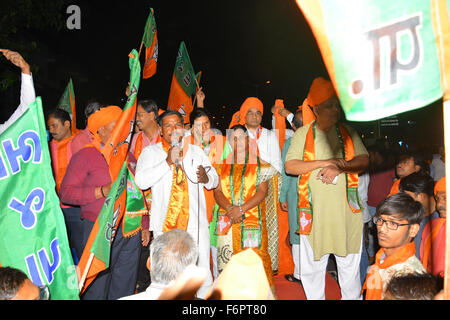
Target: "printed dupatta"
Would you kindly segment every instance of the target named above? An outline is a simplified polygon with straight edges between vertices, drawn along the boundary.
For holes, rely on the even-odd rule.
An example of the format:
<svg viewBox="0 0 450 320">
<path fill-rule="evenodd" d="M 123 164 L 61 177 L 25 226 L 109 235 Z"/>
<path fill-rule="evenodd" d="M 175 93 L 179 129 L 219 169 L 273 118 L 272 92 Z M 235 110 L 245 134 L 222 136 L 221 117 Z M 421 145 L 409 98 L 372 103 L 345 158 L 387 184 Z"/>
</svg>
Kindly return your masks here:
<svg viewBox="0 0 450 320">
<path fill-rule="evenodd" d="M 298 225 L 297 233 L 305 235 L 309 235 L 311 231 L 312 227 L 313 210 L 312 208 L 310 191 L 308 182 L 312 172 L 308 172 L 299 176 L 298 181 L 298 207 L 297 209 Z M 346 181 L 346 186 L 347 200 L 353 213 L 361 213 L 361 206 L 358 191 L 358 186 L 359 178 L 357 173 L 345 173 Z M 341 124 L 336 125 L 336 129 L 342 152 L 346 161 L 353 159 L 355 151 L 353 141 L 347 129 Z M 316 126 L 315 120 L 307 131 L 303 157 L 303 161 L 315 161 L 315 144 L 314 142 Z"/>
</svg>

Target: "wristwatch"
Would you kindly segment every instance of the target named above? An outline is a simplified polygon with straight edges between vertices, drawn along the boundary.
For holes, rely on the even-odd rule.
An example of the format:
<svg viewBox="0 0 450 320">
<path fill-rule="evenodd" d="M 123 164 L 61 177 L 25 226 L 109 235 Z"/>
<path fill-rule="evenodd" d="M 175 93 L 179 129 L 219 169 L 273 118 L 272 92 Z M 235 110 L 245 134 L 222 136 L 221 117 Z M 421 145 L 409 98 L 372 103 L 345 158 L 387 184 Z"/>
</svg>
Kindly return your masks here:
<svg viewBox="0 0 450 320">
<path fill-rule="evenodd" d="M 242 218 L 244 221 L 245 217 L 245 213 L 244 213 L 242 208 L 243 207 L 239 206 L 240 211 L 242 215 Z"/>
</svg>

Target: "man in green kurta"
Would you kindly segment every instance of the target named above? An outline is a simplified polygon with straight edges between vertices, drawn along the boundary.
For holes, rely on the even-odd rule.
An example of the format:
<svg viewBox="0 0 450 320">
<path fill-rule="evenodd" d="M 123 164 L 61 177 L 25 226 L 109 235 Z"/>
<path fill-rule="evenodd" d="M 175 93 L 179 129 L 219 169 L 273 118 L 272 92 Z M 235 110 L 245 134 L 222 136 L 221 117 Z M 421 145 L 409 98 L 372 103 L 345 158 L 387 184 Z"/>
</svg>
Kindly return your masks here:
<svg viewBox="0 0 450 320">
<path fill-rule="evenodd" d="M 338 123 L 340 119 L 340 106 L 331 82 L 322 78 L 316 78 L 313 82 L 307 99 L 316 116 L 317 120 L 298 129 L 293 136 L 289 150 L 286 157 L 285 169 L 288 174 L 301 176 L 310 172 L 308 183 L 308 194 L 310 206 L 312 213 L 312 227 L 309 234 L 300 234 L 300 273 L 303 286 L 307 299 L 325 299 L 325 275 L 329 254 L 335 254 L 342 299 L 361 299 L 361 285 L 359 271 L 361 253 L 363 222 L 362 213 L 352 211 L 347 195 L 349 191 L 348 184 L 350 173 L 357 173 L 365 171 L 369 163 L 368 154 L 357 132 L 347 125 L 344 126 L 352 143 L 354 154 L 351 160 L 344 156 L 343 151 L 350 152 L 344 145 L 342 141 L 343 131 Z M 304 162 L 305 144 L 310 128 L 313 132 L 314 160 Z"/>
</svg>

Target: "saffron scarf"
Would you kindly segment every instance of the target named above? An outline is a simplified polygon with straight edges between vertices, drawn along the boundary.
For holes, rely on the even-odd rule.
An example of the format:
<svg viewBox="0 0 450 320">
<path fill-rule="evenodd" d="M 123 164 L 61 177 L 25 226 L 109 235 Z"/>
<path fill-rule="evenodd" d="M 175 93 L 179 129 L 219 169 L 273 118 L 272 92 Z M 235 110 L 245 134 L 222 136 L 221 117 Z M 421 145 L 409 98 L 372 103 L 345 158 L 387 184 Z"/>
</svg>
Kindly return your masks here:
<svg viewBox="0 0 450 320">
<path fill-rule="evenodd" d="M 166 216 L 163 227 L 163 233 L 173 229 L 180 229 L 187 230 L 189 218 L 189 203 L 188 182 L 185 174 L 181 166 L 178 171 L 174 167 L 176 166 L 173 164 L 172 186 L 167 213 Z M 162 143 L 163 150 L 167 153 L 171 147 L 163 138 Z"/>
<path fill-rule="evenodd" d="M 134 154 L 136 158 L 137 159 L 138 159 L 143 150 L 143 137 L 144 133 L 142 131 L 137 134 L 137 135 Z M 161 142 L 161 137 L 159 133 L 157 133 L 150 142 L 150 145 L 155 144 Z"/>
<path fill-rule="evenodd" d="M 68 165 L 72 156 L 72 152 L 71 145 L 74 136 L 71 136 L 61 141 L 52 140 L 50 144 L 50 151 L 52 158 L 52 167 L 55 180 L 56 184 L 56 190 L 58 194 L 62 181 L 67 170 Z"/>
<path fill-rule="evenodd" d="M 393 266 L 397 264 L 403 263 L 411 257 L 414 256 L 416 251 L 414 242 L 410 242 L 399 249 L 395 254 L 388 256 L 381 263 L 381 259 L 384 255 L 384 248 L 380 249 L 376 255 L 376 259 L 374 264 L 370 268 L 363 286 L 363 291 L 366 290 L 366 300 L 383 300 L 383 284 L 382 279 L 380 273 L 380 269 L 386 269 Z"/>
<path fill-rule="evenodd" d="M 201 136 L 201 144 L 200 146 L 204 151 L 207 155 L 212 165 L 216 167 L 218 164 L 222 155 L 222 153 L 219 148 L 223 148 L 224 141 L 223 140 L 223 136 L 218 136 L 216 140 L 216 135 L 212 134 L 208 143 L 206 143 Z M 211 222 L 213 218 L 214 207 L 215 203 L 214 192 L 213 190 L 208 190 L 204 187 L 204 192 L 206 204 L 207 216 L 208 222 Z M 194 136 L 192 133 L 190 140 L 190 144 L 196 145 Z"/>
<path fill-rule="evenodd" d="M 426 228 L 422 237 L 422 243 L 423 249 L 421 260 L 422 263 L 427 272 L 434 274 L 433 269 L 434 264 L 433 261 L 437 260 L 438 256 L 435 256 L 437 253 L 434 247 L 437 247 L 437 238 L 442 229 L 445 235 L 446 219 L 442 218 L 434 218 L 429 223 L 429 228 Z M 444 239 L 445 242 L 445 236 Z"/>
<path fill-rule="evenodd" d="M 300 234 L 307 235 L 311 233 L 313 214 L 310 191 L 308 182 L 311 174 L 311 172 L 307 172 L 307 173 L 300 175 L 298 179 L 298 207 L 297 212 L 299 225 L 296 232 Z M 361 212 L 360 206 L 361 208 L 358 192 L 358 183 L 359 179 L 357 173 L 346 173 L 346 186 L 347 200 L 352 212 L 357 213 Z M 348 161 L 354 158 L 354 145 L 348 130 L 341 124 L 336 125 L 337 134 L 345 161 Z M 314 140 L 315 138 L 316 122 L 314 121 L 308 130 L 306 138 L 303 157 L 303 161 L 315 161 L 315 147 Z"/>
<path fill-rule="evenodd" d="M 284 104 L 282 99 L 276 99 L 275 102 L 276 111 L 274 113 L 275 123 L 275 127 L 279 143 L 280 150 L 282 151 L 283 146 L 286 139 L 286 126 L 285 117 L 279 114 L 279 110 L 284 108 Z"/>
<path fill-rule="evenodd" d="M 249 163 L 249 153 L 247 152 L 244 164 L 225 163 L 219 169 L 221 173 L 221 177 L 222 191 L 225 197 L 230 200 L 232 206 L 241 206 L 254 196 L 258 189 L 261 173 L 261 166 L 259 157 L 257 157 L 257 164 L 253 164 Z M 262 228 L 262 220 L 260 204 L 245 212 L 245 218 L 241 223 L 241 243 L 240 245 L 242 249 L 252 247 L 261 248 Z M 218 209 L 218 218 L 216 222 L 216 235 L 226 235 L 231 227 L 231 222 L 223 208 Z"/>
</svg>

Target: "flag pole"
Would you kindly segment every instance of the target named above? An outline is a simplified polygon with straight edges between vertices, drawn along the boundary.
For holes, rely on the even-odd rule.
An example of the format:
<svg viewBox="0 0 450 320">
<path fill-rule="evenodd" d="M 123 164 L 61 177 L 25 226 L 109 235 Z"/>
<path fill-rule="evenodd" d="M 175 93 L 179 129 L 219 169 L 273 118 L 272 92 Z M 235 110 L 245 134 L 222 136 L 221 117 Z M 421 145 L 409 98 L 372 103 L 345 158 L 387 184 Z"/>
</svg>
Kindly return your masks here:
<svg viewBox="0 0 450 320">
<path fill-rule="evenodd" d="M 196 97 L 199 87 L 199 81 L 197 81 L 196 77 L 194 77 L 196 84 L 197 84 L 195 93 L 193 102 L 192 106 L 195 107 Z M 200 79 L 201 77 L 201 70 L 200 72 Z"/>
<path fill-rule="evenodd" d="M 431 8 L 433 27 L 436 34 L 436 38 L 441 72 L 441 84 L 444 92 L 443 97 L 443 123 L 444 137 L 445 159 L 445 176 L 450 178 L 450 126 L 447 124 L 450 124 L 450 31 L 450 22 L 446 0 L 433 0 L 431 3 Z M 450 300 L 450 229 L 450 225 L 446 222 L 445 253 L 444 282 L 443 299 Z M 449 179 L 446 179 L 446 194 L 448 194 L 450 189 L 450 184 Z M 450 204 L 447 200 L 446 203 L 446 209 L 448 213 Z"/>
<path fill-rule="evenodd" d="M 141 41 L 140 48 L 139 47 L 138 57 L 140 57 L 140 55 L 143 45 L 143 41 Z"/>
<path fill-rule="evenodd" d="M 80 294 L 84 285 L 87 275 L 88 272 L 92 263 L 94 257 L 94 253 L 91 252 L 87 263 L 81 279 L 80 280 L 79 284 L 79 288 Z"/>
</svg>

